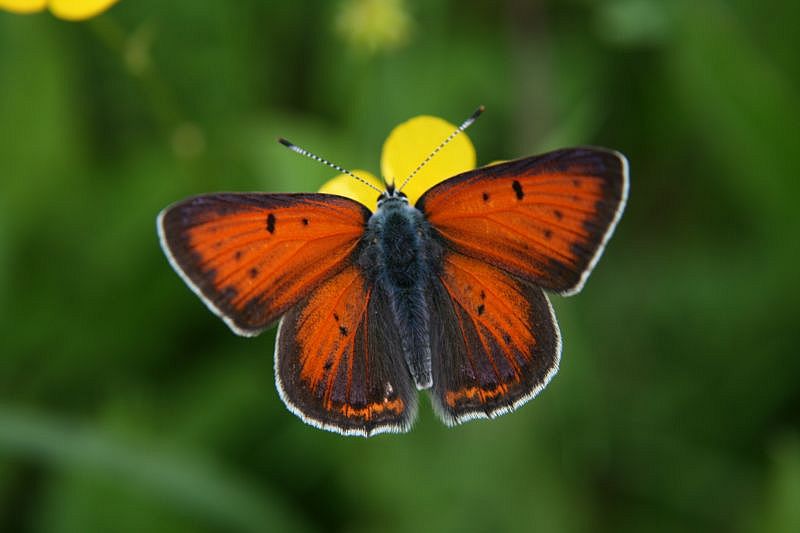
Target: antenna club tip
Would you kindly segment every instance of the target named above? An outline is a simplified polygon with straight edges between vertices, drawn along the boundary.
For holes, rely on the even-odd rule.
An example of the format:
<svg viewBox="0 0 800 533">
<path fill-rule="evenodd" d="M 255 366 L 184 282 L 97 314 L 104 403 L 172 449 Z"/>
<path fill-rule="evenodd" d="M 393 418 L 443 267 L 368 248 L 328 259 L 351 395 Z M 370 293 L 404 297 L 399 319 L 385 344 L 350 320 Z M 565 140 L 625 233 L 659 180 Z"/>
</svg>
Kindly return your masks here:
<svg viewBox="0 0 800 533">
<path fill-rule="evenodd" d="M 279 137 L 277 140 L 279 143 L 287 147 L 291 147 L 295 145 L 283 137 Z"/>
<path fill-rule="evenodd" d="M 458 127 L 458 129 L 452 134 L 455 135 L 462 132 L 476 121 L 478 117 L 482 114 L 485 109 L 485 106 L 481 105 Z M 448 142 L 449 142 L 450 138 L 448 138 L 442 146 Z"/>
</svg>

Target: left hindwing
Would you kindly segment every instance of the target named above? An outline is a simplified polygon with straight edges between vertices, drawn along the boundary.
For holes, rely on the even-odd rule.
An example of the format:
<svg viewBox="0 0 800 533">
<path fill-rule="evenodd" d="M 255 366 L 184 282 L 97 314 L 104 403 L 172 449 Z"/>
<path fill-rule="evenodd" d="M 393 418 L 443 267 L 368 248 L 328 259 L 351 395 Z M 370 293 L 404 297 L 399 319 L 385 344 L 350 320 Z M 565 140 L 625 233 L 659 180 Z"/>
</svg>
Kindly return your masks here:
<svg viewBox="0 0 800 533">
<path fill-rule="evenodd" d="M 493 417 L 512 410 L 537 394 L 555 374 L 558 368 L 561 347 L 558 326 L 547 298 L 542 290 L 486 263 L 455 252 L 444 254 L 441 272 L 435 275 L 428 293 L 432 316 L 438 317 L 431 325 L 431 348 L 433 379 L 432 401 L 438 415 L 449 425 L 480 417 Z"/>
<path fill-rule="evenodd" d="M 426 192 L 416 204 L 448 248 L 488 262 L 530 283 L 566 295 L 574 294 L 580 290 L 599 257 L 623 210 L 628 190 L 627 159 L 617 152 L 594 148 L 575 148 L 480 168 L 444 181 Z"/>
</svg>

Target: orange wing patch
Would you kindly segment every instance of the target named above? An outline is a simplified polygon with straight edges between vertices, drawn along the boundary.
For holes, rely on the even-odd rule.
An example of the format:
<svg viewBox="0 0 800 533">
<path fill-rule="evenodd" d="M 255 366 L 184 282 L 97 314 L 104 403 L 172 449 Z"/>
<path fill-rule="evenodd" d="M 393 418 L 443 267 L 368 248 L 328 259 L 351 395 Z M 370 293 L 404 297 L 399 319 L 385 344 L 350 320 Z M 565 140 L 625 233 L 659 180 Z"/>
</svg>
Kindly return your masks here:
<svg viewBox="0 0 800 533">
<path fill-rule="evenodd" d="M 619 153 L 596 149 L 570 149 L 475 170 L 448 180 L 428 191 L 417 204 L 448 245 L 463 253 L 486 261 L 537 285 L 571 295 L 579 290 L 597 260 L 621 213 L 627 194 L 627 163 Z"/>
<path fill-rule="evenodd" d="M 454 409 L 463 404 L 474 404 L 485 405 L 498 401 L 509 394 L 509 386 L 504 383 L 492 388 L 483 388 L 475 386 L 469 387 L 465 387 L 455 391 L 446 391 L 444 397 L 445 401 L 449 408 Z"/>
<path fill-rule="evenodd" d="M 511 378 L 517 382 L 522 378 L 520 368 L 530 357 L 530 348 L 537 343 L 531 332 L 529 323 L 530 307 L 519 284 L 500 271 L 484 263 L 459 254 L 447 254 L 444 259 L 444 266 L 441 281 L 451 299 L 464 311 L 464 318 L 477 333 L 480 341 L 480 346 L 468 346 L 468 352 L 481 352 L 487 356 L 499 383 Z M 465 330 L 462 324 L 462 337 Z M 478 356 L 469 358 L 474 361 Z"/>
<path fill-rule="evenodd" d="M 559 334 L 549 303 L 541 290 L 517 279 L 486 263 L 455 252 L 449 252 L 444 256 L 442 272 L 432 291 L 431 303 L 432 315 L 439 317 L 432 325 L 434 383 L 432 396 L 437 412 L 446 423 L 453 424 L 477 417 L 492 417 L 511 410 L 531 397 L 547 383 L 557 369 L 560 350 Z"/>
<path fill-rule="evenodd" d="M 379 289 L 368 286 L 362 273 L 354 265 L 326 280 L 303 302 L 285 316 L 281 323 L 276 358 L 276 373 L 282 398 L 289 408 L 313 425 L 349 434 L 369 435 L 374 433 L 404 431 L 409 428 L 416 412 L 416 395 L 405 367 L 396 331 L 387 330 L 386 314 L 389 310 L 384 296 Z"/>
<path fill-rule="evenodd" d="M 362 234 L 369 212 L 358 203 L 334 196 L 320 195 L 217 194 L 193 198 L 167 208 L 158 219 L 162 243 L 176 269 L 214 311 L 221 315 L 237 333 L 250 335 L 260 332 L 332 274 L 343 269 L 348 263 Z"/>
<path fill-rule="evenodd" d="M 366 319 L 365 315 L 370 296 L 364 285 L 363 276 L 354 268 L 349 268 L 323 284 L 311 297 L 299 316 L 295 333 L 300 355 L 300 378 L 307 383 L 310 388 L 316 391 L 320 386 L 324 386 L 323 398 L 326 409 L 333 409 L 331 396 L 335 381 L 327 378 L 342 373 L 346 380 L 345 395 L 349 397 L 349 392 L 353 379 L 354 361 L 352 357 L 357 329 Z"/>
</svg>

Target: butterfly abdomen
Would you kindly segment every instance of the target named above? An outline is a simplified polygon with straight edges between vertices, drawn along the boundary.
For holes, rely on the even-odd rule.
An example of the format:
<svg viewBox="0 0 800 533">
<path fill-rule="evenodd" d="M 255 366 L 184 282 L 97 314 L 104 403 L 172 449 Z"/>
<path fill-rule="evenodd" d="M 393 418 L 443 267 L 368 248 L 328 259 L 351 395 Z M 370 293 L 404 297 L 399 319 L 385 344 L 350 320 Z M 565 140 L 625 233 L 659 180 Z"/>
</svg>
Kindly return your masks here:
<svg viewBox="0 0 800 533">
<path fill-rule="evenodd" d="M 430 229 L 421 212 L 411 206 L 402 197 L 384 201 L 369 222 L 366 237 L 366 246 L 362 262 L 373 275 L 376 283 L 389 298 L 397 329 L 402 340 L 406 362 L 418 388 L 425 389 L 432 385 L 429 321 L 429 315 L 425 293 L 430 280 L 432 255 Z"/>
</svg>

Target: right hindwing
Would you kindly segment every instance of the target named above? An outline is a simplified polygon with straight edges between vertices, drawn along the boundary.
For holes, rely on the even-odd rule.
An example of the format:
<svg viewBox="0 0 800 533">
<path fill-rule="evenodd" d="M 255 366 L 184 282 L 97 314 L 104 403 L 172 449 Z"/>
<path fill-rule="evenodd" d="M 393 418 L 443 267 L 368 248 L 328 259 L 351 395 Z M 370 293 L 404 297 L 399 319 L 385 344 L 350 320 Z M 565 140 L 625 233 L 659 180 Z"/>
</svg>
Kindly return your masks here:
<svg viewBox="0 0 800 533">
<path fill-rule="evenodd" d="M 409 429 L 416 416 L 417 396 L 404 362 L 401 341 L 393 320 L 387 295 L 382 289 L 369 282 L 359 267 L 352 265 L 322 284 L 305 300 L 288 312 L 280 322 L 276 352 L 276 379 L 279 392 L 287 407 L 311 425 L 349 435 L 370 435 L 385 432 L 403 432 Z"/>
</svg>

